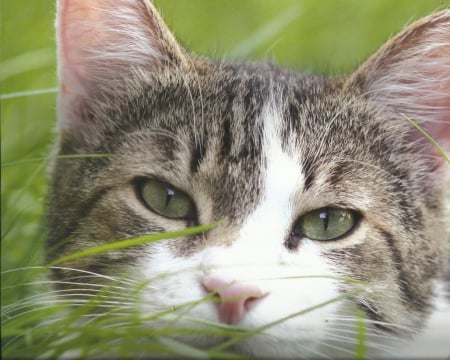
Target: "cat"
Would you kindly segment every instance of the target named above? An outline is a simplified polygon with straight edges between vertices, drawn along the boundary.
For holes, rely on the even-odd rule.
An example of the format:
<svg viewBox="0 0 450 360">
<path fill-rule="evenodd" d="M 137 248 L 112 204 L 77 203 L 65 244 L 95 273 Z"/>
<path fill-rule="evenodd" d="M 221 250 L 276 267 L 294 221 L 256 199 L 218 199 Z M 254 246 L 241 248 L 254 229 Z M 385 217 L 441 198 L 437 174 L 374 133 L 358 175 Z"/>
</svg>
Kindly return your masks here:
<svg viewBox="0 0 450 360">
<path fill-rule="evenodd" d="M 413 345 L 420 345 L 424 355 L 448 357 L 448 292 L 445 277 L 449 255 L 447 198 L 449 166 L 437 149 L 413 124 L 417 125 L 448 151 L 450 140 L 450 9 L 441 10 L 408 26 L 348 76 L 326 77 L 280 68 L 273 64 L 212 60 L 189 53 L 175 39 L 149 0 L 59 0 L 57 20 L 59 69 L 58 134 L 48 196 L 49 260 L 118 240 L 217 223 L 207 231 L 75 259 L 53 269 L 52 276 L 57 289 L 72 290 L 75 297 L 88 294 L 89 285 L 106 285 L 108 279 L 122 279 L 133 309 L 143 316 L 167 311 L 168 315 L 141 324 L 151 329 L 165 327 L 203 329 L 216 323 L 224 327 L 261 330 L 229 345 L 229 354 L 272 358 L 351 357 L 361 321 L 365 323 L 367 356 L 422 356 Z M 174 334 L 173 339 L 200 349 L 208 349 L 229 339 L 225 336 L 193 332 Z M 418 340 L 432 317 L 443 323 L 424 345 Z M 143 284 L 138 292 L 132 290 L 135 283 Z"/>
</svg>

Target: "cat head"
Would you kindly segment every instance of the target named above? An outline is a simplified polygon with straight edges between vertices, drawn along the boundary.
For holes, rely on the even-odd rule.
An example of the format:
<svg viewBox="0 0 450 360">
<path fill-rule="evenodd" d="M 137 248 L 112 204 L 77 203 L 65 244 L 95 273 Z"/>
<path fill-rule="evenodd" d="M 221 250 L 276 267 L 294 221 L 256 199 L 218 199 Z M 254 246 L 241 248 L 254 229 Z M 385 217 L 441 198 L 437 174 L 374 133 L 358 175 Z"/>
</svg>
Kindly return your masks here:
<svg viewBox="0 0 450 360">
<path fill-rule="evenodd" d="M 448 167 L 439 152 L 408 119 L 415 123 L 445 147 L 450 144 L 450 10 L 440 11 L 414 24 L 392 39 L 350 76 L 329 78 L 283 70 L 273 65 L 217 61 L 195 56 L 179 45 L 151 3 L 145 0 L 61 0 L 58 5 L 59 115 L 57 158 L 52 169 L 48 213 L 50 258 L 119 240 L 222 221 L 219 225 L 204 233 L 112 251 L 71 262 L 68 267 L 100 275 L 83 281 L 101 283 L 106 275 L 148 281 L 135 305 L 145 315 L 199 301 L 213 294 L 216 301 L 201 301 L 187 313 L 191 317 L 254 329 L 273 323 L 265 332 L 236 344 L 237 352 L 259 356 L 314 354 L 318 345 L 331 347 L 332 335 L 355 320 L 355 309 L 362 309 L 373 326 L 397 334 L 420 327 L 431 306 L 434 283 L 448 257 L 445 201 Z M 210 346 L 221 339 L 193 335 L 184 339 L 198 346 Z M 74 275 L 72 270 L 55 270 L 54 277 L 61 281 Z M 180 316 L 180 325 L 190 321 Z"/>
</svg>

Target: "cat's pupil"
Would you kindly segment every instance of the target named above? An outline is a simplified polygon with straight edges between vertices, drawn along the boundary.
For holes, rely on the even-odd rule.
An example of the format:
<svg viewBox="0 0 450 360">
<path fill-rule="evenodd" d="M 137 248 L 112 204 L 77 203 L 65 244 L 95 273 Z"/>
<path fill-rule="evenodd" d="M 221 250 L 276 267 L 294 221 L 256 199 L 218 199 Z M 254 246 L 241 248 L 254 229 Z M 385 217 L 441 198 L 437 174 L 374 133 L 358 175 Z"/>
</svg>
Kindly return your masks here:
<svg viewBox="0 0 450 360">
<path fill-rule="evenodd" d="M 328 228 L 328 223 L 329 219 L 328 215 L 328 211 L 324 210 L 326 211 L 321 212 L 319 215 L 320 219 L 322 219 L 325 232 Z"/>
<path fill-rule="evenodd" d="M 167 190 L 166 199 L 165 203 L 166 207 L 168 206 L 171 200 L 174 196 L 175 195 L 175 191 L 172 187 L 168 187 Z"/>
</svg>

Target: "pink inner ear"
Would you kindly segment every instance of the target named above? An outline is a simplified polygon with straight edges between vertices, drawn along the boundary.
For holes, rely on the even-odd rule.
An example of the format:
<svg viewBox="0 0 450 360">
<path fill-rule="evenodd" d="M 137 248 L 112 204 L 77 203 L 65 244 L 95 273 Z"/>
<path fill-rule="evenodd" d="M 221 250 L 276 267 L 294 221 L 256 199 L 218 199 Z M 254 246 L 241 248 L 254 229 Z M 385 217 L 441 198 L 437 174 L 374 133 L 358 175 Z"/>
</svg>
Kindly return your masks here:
<svg viewBox="0 0 450 360">
<path fill-rule="evenodd" d="M 376 66 L 371 72 L 368 81 L 369 93 L 381 104 L 389 108 L 398 114 L 403 114 L 415 122 L 446 149 L 450 151 L 450 17 L 447 20 L 424 29 L 420 33 L 405 44 L 400 43 L 390 48 L 387 54 L 382 54 L 381 61 L 375 62 Z M 411 140 L 423 144 L 427 141 L 419 131 L 413 131 Z M 434 154 L 436 149 L 431 146 L 426 146 Z"/>
<path fill-rule="evenodd" d="M 86 61 L 88 50 L 93 48 L 94 40 L 97 37 L 100 30 L 96 23 L 100 23 L 99 13 L 92 10 L 102 1 L 88 0 L 64 0 L 59 2 L 58 17 L 59 51 L 60 90 L 63 94 L 75 94 L 86 95 L 86 83 L 87 79 L 86 68 Z"/>
<path fill-rule="evenodd" d="M 412 87 L 412 91 L 418 92 L 410 97 L 413 103 L 407 107 L 408 103 L 402 104 L 409 113 L 404 113 L 414 121 L 445 149 L 450 152 L 450 53 L 447 60 L 443 58 L 441 62 L 435 63 L 436 68 L 431 71 L 425 71 L 431 69 L 424 69 L 423 76 L 421 83 L 417 84 L 416 88 Z M 417 131 L 413 140 L 424 141 L 424 135 Z M 444 73 L 449 72 L 449 74 Z"/>
<path fill-rule="evenodd" d="M 441 56 L 434 59 L 423 58 L 421 63 L 416 64 L 418 71 L 417 85 L 409 84 L 412 91 L 417 93 L 409 97 L 412 104 L 408 104 L 408 95 L 404 104 L 399 107 L 405 106 L 405 115 L 409 116 L 413 120 L 447 151 L 450 151 L 450 50 L 448 54 L 441 54 Z M 415 131 L 413 137 L 412 141 L 418 141 L 419 143 L 427 141 L 419 131 Z M 433 154 L 438 154 L 435 147 L 429 144 Z M 433 64 L 434 68 L 429 67 Z M 450 49 L 449 45 L 446 50 Z"/>
<path fill-rule="evenodd" d="M 97 24 L 101 24 L 100 14 L 94 10 L 103 1 L 87 0 L 60 0 L 58 3 L 58 17 L 57 21 L 58 41 L 59 91 L 59 125 L 64 128 L 68 127 L 82 129 L 86 125 L 83 120 L 83 110 L 86 106 L 85 99 L 89 98 L 90 92 L 94 91 L 95 85 L 91 83 L 88 71 L 90 53 L 98 40 L 101 29 Z"/>
<path fill-rule="evenodd" d="M 363 93 L 375 103 L 389 111 L 398 119 L 407 122 L 401 114 L 412 120 L 423 129 L 447 151 L 450 151 L 450 10 L 447 9 L 433 14 L 412 24 L 388 42 L 351 76 L 347 84 L 350 90 L 353 86 L 362 87 Z M 411 129 L 406 140 L 417 145 L 417 151 L 427 156 L 435 157 L 439 153 L 433 145 L 416 129 Z"/>
<path fill-rule="evenodd" d="M 168 31 L 153 7 L 147 1 L 135 0 L 59 0 L 58 5 L 58 22 L 57 20 L 60 91 L 59 104 L 60 124 L 64 126 L 71 125 L 78 127 L 83 120 L 83 111 L 86 107 L 86 102 L 99 95 L 100 91 L 113 91 L 117 88 L 118 82 L 131 78 L 131 72 L 137 68 L 156 69 L 166 55 L 167 49 L 177 48 L 176 42 L 171 35 L 167 35 Z"/>
</svg>

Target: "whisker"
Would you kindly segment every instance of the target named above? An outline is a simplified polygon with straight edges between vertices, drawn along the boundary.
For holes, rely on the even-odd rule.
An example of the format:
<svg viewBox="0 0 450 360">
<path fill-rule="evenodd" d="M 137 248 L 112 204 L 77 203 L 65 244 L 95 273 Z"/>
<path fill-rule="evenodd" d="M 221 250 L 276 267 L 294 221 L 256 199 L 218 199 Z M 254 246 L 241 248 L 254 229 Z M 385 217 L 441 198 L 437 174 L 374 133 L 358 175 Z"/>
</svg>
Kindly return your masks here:
<svg viewBox="0 0 450 360">
<path fill-rule="evenodd" d="M 3 275 L 15 272 L 22 271 L 34 270 L 38 269 L 42 269 L 43 270 L 47 268 L 44 266 L 29 266 L 27 267 L 22 267 L 11 269 L 1 271 L 0 274 Z"/>
<path fill-rule="evenodd" d="M 313 349 L 305 344 L 302 344 L 302 347 L 307 350 L 310 354 L 314 354 L 319 356 L 320 358 L 327 359 L 332 359 L 331 357 L 322 352 L 317 349 Z M 309 354 L 308 353 L 308 358 L 310 358 Z M 304 358 L 306 359 L 305 356 Z"/>
<path fill-rule="evenodd" d="M 338 351 L 340 355 L 344 354 L 348 354 L 350 356 L 355 356 L 354 351 L 353 349 L 349 349 L 342 346 L 340 346 L 336 344 L 331 344 L 327 342 L 323 341 L 322 344 L 322 346 L 333 349 Z"/>
<path fill-rule="evenodd" d="M 104 299 L 99 299 L 96 295 L 77 293 L 75 294 L 62 294 L 58 296 L 53 296 L 38 298 L 39 302 L 36 301 L 25 303 L 9 308 L 2 312 L 2 316 L 7 318 L 1 323 L 3 323 L 30 313 L 53 308 L 57 305 L 65 305 L 64 310 L 67 310 L 70 306 L 91 305 L 98 308 L 127 309 L 125 308 L 134 309 L 136 304 L 133 302 L 126 302 L 122 300 L 113 300 L 107 296 L 103 296 Z M 14 313 L 20 310 L 29 308 L 32 307 L 32 309 L 20 312 L 11 316 L 9 314 Z M 44 300 L 50 300 L 47 305 L 43 305 Z M 60 308 L 55 308 L 54 310 L 60 310 Z M 76 294 L 77 298 L 73 298 Z M 81 299 L 84 297 L 88 299 Z M 67 297 L 67 299 L 63 298 Z"/>
<path fill-rule="evenodd" d="M 129 318 L 134 316 L 133 312 L 119 312 L 115 311 L 113 312 L 89 313 L 81 314 L 77 317 L 84 320 L 78 324 L 83 327 L 96 321 L 103 318 L 104 319 L 112 322 L 111 326 L 115 325 L 116 318 L 123 318 L 121 317 Z M 34 326 L 37 327 L 45 327 L 51 325 L 60 321 L 67 321 L 67 316 L 53 316 L 46 322 L 42 322 Z M 119 310 L 127 310 L 127 308 L 122 308 Z"/>
<path fill-rule="evenodd" d="M 50 267 L 42 266 L 31 266 L 27 267 L 23 267 L 5 270 L 0 273 L 3 275 L 19 271 L 38 270 L 47 270 L 51 269 L 62 270 L 77 272 L 90 275 L 97 278 L 101 278 L 109 280 L 118 282 L 122 282 L 131 285 L 136 284 L 136 281 L 129 279 L 124 279 L 107 275 L 102 274 L 86 270 L 68 267 L 54 266 Z"/>
<path fill-rule="evenodd" d="M 416 327 L 396 324 L 373 319 L 365 318 L 364 320 L 367 324 L 371 325 L 375 325 L 389 327 L 409 332 L 414 331 L 419 331 L 420 329 Z M 355 318 L 349 317 L 339 317 L 327 316 L 326 319 L 328 320 L 339 321 L 343 323 L 344 322 L 355 322 Z"/>
<path fill-rule="evenodd" d="M 116 293 L 110 290 L 105 290 L 100 294 L 97 289 L 81 288 L 77 288 L 75 289 L 63 289 L 50 291 L 43 293 L 30 296 L 22 299 L 12 304 L 4 305 L 5 309 L 13 308 L 18 305 L 28 303 L 37 303 L 35 302 L 48 299 L 52 299 L 56 297 L 81 295 L 86 296 L 94 296 L 94 294 L 101 297 L 111 298 L 111 296 L 115 299 L 125 299 L 129 300 L 129 296 L 120 296 Z M 81 292 L 87 292 L 84 294 Z M 90 292 L 91 294 L 87 294 Z"/>
<path fill-rule="evenodd" d="M 54 284 L 75 285 L 85 286 L 89 286 L 97 288 L 101 288 L 106 287 L 102 284 L 87 283 L 73 282 L 69 281 L 53 280 L 44 280 L 42 281 L 36 281 L 25 283 L 25 285 L 35 285 Z M 114 285 L 115 286 L 111 286 L 111 288 L 123 290 L 129 290 L 129 288 L 122 287 Z M 110 285 L 106 285 L 108 287 Z M 7 287 L 5 288 L 9 288 L 11 287 Z"/>
<path fill-rule="evenodd" d="M 350 328 L 347 323 L 347 327 L 346 325 L 340 326 L 341 325 L 335 326 L 329 326 L 328 325 L 327 330 L 334 333 L 337 332 L 350 335 L 356 336 L 358 332 L 357 328 L 353 328 L 349 330 L 344 328 L 346 327 Z M 392 336 L 384 335 L 377 330 L 373 330 L 370 328 L 366 328 L 365 333 L 370 336 L 374 338 L 387 339 L 392 339 Z"/>
<path fill-rule="evenodd" d="M 27 311 L 24 311 L 18 314 L 12 316 L 8 316 L 7 319 L 3 320 L 2 321 L 1 323 L 2 325 L 16 318 L 24 316 L 24 315 L 43 310 L 48 309 L 54 309 L 54 304 L 50 305 L 42 305 L 38 308 L 39 307 L 36 307 Z"/>
<path fill-rule="evenodd" d="M 86 270 L 79 269 L 75 268 L 65 267 L 54 266 L 50 269 L 65 270 L 74 271 L 86 274 L 92 275 L 96 277 L 127 284 L 130 285 L 136 284 L 137 282 L 131 279 L 125 279 L 103 274 L 98 273 Z"/>
</svg>

